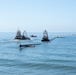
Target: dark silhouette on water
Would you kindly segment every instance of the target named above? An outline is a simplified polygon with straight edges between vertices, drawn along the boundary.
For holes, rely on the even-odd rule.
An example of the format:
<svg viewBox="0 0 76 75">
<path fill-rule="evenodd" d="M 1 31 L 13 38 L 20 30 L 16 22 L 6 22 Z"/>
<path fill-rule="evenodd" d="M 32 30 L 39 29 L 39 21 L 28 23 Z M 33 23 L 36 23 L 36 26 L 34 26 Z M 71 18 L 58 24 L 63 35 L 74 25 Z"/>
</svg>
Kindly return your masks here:
<svg viewBox="0 0 76 75">
<path fill-rule="evenodd" d="M 48 37 L 48 32 L 45 30 L 44 29 L 42 40 L 41 41 L 43 42 L 50 41 Z"/>
<path fill-rule="evenodd" d="M 30 40 L 29 36 L 28 38 L 27 35 L 26 31 L 24 31 L 22 36 L 22 40 Z"/>
<path fill-rule="evenodd" d="M 21 45 L 20 43 L 19 47 L 35 47 L 35 45 L 41 45 L 39 44 L 25 44 Z"/>
<path fill-rule="evenodd" d="M 22 40 L 30 40 L 29 36 L 28 38 L 27 35 L 26 31 L 23 32 L 23 35 L 21 35 L 21 30 L 20 32 L 19 28 L 16 34 L 15 39 Z"/>
<path fill-rule="evenodd" d="M 28 44 L 24 45 L 19 45 L 19 47 L 35 47 L 35 45 L 33 44 Z"/>
<path fill-rule="evenodd" d="M 22 39 L 21 30 L 20 32 L 19 28 L 16 34 L 15 39 Z"/>
<path fill-rule="evenodd" d="M 36 35 L 32 35 L 29 37 L 38 37 Z"/>
</svg>

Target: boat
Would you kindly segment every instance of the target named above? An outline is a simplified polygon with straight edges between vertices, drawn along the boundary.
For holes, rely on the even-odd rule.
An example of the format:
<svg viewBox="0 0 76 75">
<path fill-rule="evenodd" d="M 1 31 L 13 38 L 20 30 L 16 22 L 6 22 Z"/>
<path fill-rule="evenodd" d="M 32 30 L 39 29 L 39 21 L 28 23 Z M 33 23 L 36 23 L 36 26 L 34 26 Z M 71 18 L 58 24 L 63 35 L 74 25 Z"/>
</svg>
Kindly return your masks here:
<svg viewBox="0 0 76 75">
<path fill-rule="evenodd" d="M 19 28 L 16 34 L 15 39 L 22 40 L 30 40 L 29 36 L 28 38 L 27 35 L 26 31 L 23 32 L 23 35 L 21 35 L 21 30 L 20 32 Z"/>
<path fill-rule="evenodd" d="M 32 35 L 29 37 L 38 37 L 36 35 Z"/>
<path fill-rule="evenodd" d="M 20 32 L 19 28 L 16 34 L 15 39 L 22 39 L 21 30 Z"/>
<path fill-rule="evenodd" d="M 42 40 L 41 41 L 43 42 L 50 41 L 48 37 L 48 32 L 45 30 L 44 29 Z"/>
<path fill-rule="evenodd" d="M 26 31 L 24 31 L 22 36 L 22 40 L 30 40 L 29 36 L 28 38 L 27 35 Z"/>
</svg>

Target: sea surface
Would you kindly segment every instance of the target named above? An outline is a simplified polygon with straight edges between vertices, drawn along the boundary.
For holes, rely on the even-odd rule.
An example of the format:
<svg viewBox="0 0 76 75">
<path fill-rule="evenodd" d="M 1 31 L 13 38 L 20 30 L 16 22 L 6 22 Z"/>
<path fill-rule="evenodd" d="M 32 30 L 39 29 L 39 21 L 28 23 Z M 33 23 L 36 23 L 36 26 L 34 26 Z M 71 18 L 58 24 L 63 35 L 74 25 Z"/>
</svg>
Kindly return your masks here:
<svg viewBox="0 0 76 75">
<path fill-rule="evenodd" d="M 42 32 L 40 33 L 36 32 L 34 33 L 30 33 L 32 32 L 26 33 L 29 35 L 27 36 L 31 38 L 31 40 L 24 40 L 26 41 L 22 40 L 23 41 L 18 40 L 14 40 L 16 33 L 8 32 L 0 32 L 0 75 L 76 75 L 76 33 L 70 32 L 69 33 L 67 32 L 63 33 L 65 32 L 50 32 L 48 33 L 49 37 L 50 40 L 57 36 L 60 36 L 60 38 L 57 38 L 49 42 L 41 42 L 42 36 L 43 36 Z M 26 47 L 20 48 L 19 47 L 20 44 L 39 44 L 41 45 L 37 45 L 34 47 L 30 47 L 24 48 Z M 36 37 L 30 37 L 30 35 L 33 35 L 31 34 L 38 36 Z"/>
</svg>

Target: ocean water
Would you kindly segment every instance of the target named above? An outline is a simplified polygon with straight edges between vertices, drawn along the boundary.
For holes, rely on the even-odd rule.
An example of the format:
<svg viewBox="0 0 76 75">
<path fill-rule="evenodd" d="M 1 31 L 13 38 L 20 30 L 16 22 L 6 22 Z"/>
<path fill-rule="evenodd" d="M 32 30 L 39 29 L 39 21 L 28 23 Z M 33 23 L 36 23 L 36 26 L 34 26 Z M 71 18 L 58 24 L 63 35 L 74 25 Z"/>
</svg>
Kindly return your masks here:
<svg viewBox="0 0 76 75">
<path fill-rule="evenodd" d="M 35 38 L 31 38 L 31 40 L 20 41 L 18 40 L 14 40 L 14 38 L 16 34 L 14 33 L 5 32 L 1 32 L 0 35 L 0 75 L 76 75 L 76 35 L 72 35 L 76 33 L 74 33 L 68 32 L 70 33 L 65 32 L 67 33 L 56 33 L 50 32 L 49 34 L 49 38 L 50 40 L 54 38 L 56 36 L 60 36 L 63 38 L 57 38 L 50 42 L 41 42 L 42 34 L 43 33 L 28 33 L 29 38 L 31 34 L 37 35 L 37 37 Z M 20 43 L 21 44 L 39 44 L 41 45 L 36 45 L 36 46 L 32 48 L 33 47 L 23 48 L 19 48 Z"/>
</svg>

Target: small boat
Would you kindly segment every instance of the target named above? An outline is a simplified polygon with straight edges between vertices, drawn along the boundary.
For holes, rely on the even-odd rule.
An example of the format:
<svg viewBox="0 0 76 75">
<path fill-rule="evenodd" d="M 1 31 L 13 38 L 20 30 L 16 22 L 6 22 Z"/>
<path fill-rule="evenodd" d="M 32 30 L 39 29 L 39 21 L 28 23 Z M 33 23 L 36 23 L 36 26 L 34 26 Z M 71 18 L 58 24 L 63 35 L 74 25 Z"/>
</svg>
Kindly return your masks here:
<svg viewBox="0 0 76 75">
<path fill-rule="evenodd" d="M 26 31 L 23 32 L 23 35 L 21 35 L 21 30 L 20 32 L 19 28 L 16 34 L 15 39 L 22 40 L 30 40 L 29 36 L 28 38 L 27 35 Z"/>
<path fill-rule="evenodd" d="M 47 42 L 45 41 L 50 41 L 48 37 L 48 32 L 45 30 L 44 29 L 42 40 L 40 41 Z"/>
<path fill-rule="evenodd" d="M 21 30 L 20 32 L 19 28 L 16 34 L 15 39 L 22 39 Z"/>
<path fill-rule="evenodd" d="M 36 35 L 32 35 L 29 37 L 38 37 Z"/>
<path fill-rule="evenodd" d="M 28 38 L 27 35 L 26 31 L 24 31 L 22 36 L 22 40 L 30 40 L 29 36 Z"/>
</svg>

